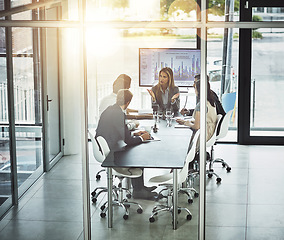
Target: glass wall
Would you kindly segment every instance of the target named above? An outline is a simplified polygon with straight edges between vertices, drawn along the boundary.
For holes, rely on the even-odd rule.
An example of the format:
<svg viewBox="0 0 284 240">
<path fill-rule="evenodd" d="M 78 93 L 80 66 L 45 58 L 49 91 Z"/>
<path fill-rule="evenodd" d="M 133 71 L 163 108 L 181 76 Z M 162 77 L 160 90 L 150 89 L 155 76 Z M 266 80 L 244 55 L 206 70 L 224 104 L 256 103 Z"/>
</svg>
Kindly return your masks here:
<svg viewBox="0 0 284 240">
<path fill-rule="evenodd" d="M 237 131 L 238 93 L 238 71 L 239 37 L 239 33 L 238 29 L 228 29 L 212 28 L 208 29 L 207 42 L 207 73 L 209 77 L 210 87 L 218 96 L 226 112 L 233 109 L 232 117 L 230 122 L 229 131 L 226 137 L 221 140 L 231 142 L 237 142 Z"/>
<path fill-rule="evenodd" d="M 96 0 L 92 1 L 87 1 L 88 7 L 87 20 L 100 20 L 137 21 L 156 21 L 160 20 L 175 21 L 197 21 L 197 10 L 199 7 L 194 0 L 185 1 L 165 0 L 146 0 L 142 1 L 130 0 L 116 1 L 108 0 L 104 1 L 100 0 Z"/>
<path fill-rule="evenodd" d="M 240 1 L 238 0 L 224 1 L 220 0 L 216 1 L 212 0 L 209 0 L 208 3 L 208 20 L 211 21 L 227 21 L 225 22 L 232 21 L 239 21 L 239 7 Z"/>
<path fill-rule="evenodd" d="M 283 55 L 284 28 L 257 28 L 252 30 L 252 41 L 251 87 L 250 136 L 269 136 L 271 137 L 284 136 L 284 125 L 282 120 L 284 112 L 279 106 L 283 103 L 284 99 L 282 95 L 283 87 L 283 79 L 284 69 L 280 63 Z M 252 17 L 253 21 L 263 21 L 267 22 L 282 21 L 284 20 L 284 8 L 270 7 L 256 7 L 252 9 Z"/>
<path fill-rule="evenodd" d="M 10 0 L 11 2 L 11 7 L 15 7 L 27 4 L 32 3 L 32 0 Z"/>
<path fill-rule="evenodd" d="M 12 65 L 9 69 L 11 75 L 7 74 L 7 66 L 5 36 L 5 28 L 1 28 L 1 61 L 0 106 L 1 142 L 0 147 L 1 149 L 0 176 L 1 181 L 0 186 L 1 204 L 12 194 L 12 178 L 17 180 L 18 187 L 16 196 L 21 196 L 35 180 L 43 170 L 42 165 L 42 137 L 41 80 L 39 73 L 39 57 L 38 52 L 35 48 L 38 36 L 36 29 L 26 28 L 11 28 L 12 40 L 11 45 L 11 54 L 7 59 L 11 58 Z M 12 172 L 12 162 L 10 158 L 12 149 L 9 148 L 10 145 L 9 127 L 15 126 L 15 142 L 11 143 L 15 149 L 16 159 L 15 173 Z M 30 12 L 18 14 L 12 19 L 23 18 L 30 19 Z M 14 106 L 9 106 L 8 99 L 8 92 L 12 93 Z M 15 113 L 10 115 L 10 120 L 8 117 L 10 111 Z M 5 211 L 5 207 L 2 207 L 1 212 Z M 11 76 L 8 81 L 8 75 Z"/>
<path fill-rule="evenodd" d="M 134 28 L 124 29 L 102 28 L 104 29 L 90 28 L 87 31 L 88 73 L 88 86 L 90 99 L 89 110 L 89 127 L 94 127 L 97 119 L 98 121 L 98 108 L 93 105 L 100 102 L 102 98 L 108 95 L 112 92 L 112 85 L 115 79 L 122 73 L 128 74 L 132 78 L 131 87 L 134 96 L 129 107 L 135 109 L 151 109 L 151 100 L 147 91 L 147 87 L 139 87 L 139 48 L 172 48 L 197 49 L 196 29 L 178 29 L 174 28 L 148 29 Z M 192 87 L 180 87 L 181 95 L 181 107 L 194 108 L 196 101 L 194 92 Z"/>
<path fill-rule="evenodd" d="M 13 48 L 13 69 L 15 118 L 16 140 L 17 169 L 18 177 L 18 187 L 20 187 L 32 174 L 36 169 L 41 168 L 42 170 L 42 129 L 41 108 L 40 104 L 41 100 L 40 95 L 41 85 L 39 76 L 34 76 L 35 72 L 34 68 L 35 64 L 35 60 L 33 57 L 33 29 L 23 28 L 12 28 L 13 42 L 12 44 Z"/>
<path fill-rule="evenodd" d="M 250 136 L 284 136 L 284 122 L 283 124 L 284 110 L 280 107 L 284 102 L 283 92 L 284 90 L 284 69 L 283 64 L 281 64 L 284 54 L 283 45 L 284 47 L 284 31 L 281 29 L 271 29 L 271 32 L 261 32 L 261 29 L 256 29 L 257 33 L 261 34 L 261 38 L 257 39 L 252 39 L 252 69 L 251 82 L 252 86 L 251 91 L 251 113 Z"/>
<path fill-rule="evenodd" d="M 11 178 L 10 157 L 9 138 L 8 115 L 8 94 L 7 90 L 6 67 L 6 58 L 1 56 L 0 61 L 0 77 L 1 75 L 0 84 L 0 124 L 1 128 L 0 141 L 0 206 L 12 195 L 11 189 Z M 2 41 L 3 34 L 4 36 L 4 31 L 3 30 L 1 37 Z M 2 51 L 6 51 L 3 48 Z"/>
<path fill-rule="evenodd" d="M 145 110 L 151 110 L 151 98 L 147 90 L 152 86 L 144 87 L 139 86 L 139 81 L 142 65 L 139 56 L 139 49 L 143 48 L 152 49 L 178 49 L 197 49 L 197 29 L 191 28 L 185 28 L 181 29 L 175 28 L 138 28 L 116 29 L 110 27 L 108 28 L 87 28 L 87 35 L 88 73 L 89 109 L 88 113 L 89 121 L 89 129 L 95 130 L 97 122 L 99 118 L 98 107 L 103 97 L 112 93 L 113 89 L 113 83 L 118 76 L 123 73 L 128 75 L 132 78 L 130 91 L 133 93 L 133 98 L 129 106 L 130 109 Z M 198 217 L 199 213 L 198 198 L 194 199 L 194 205 L 189 205 L 185 196 L 181 204 L 189 208 L 192 213 L 193 218 L 189 226 L 192 232 L 192 236 L 196 237 L 198 233 Z M 196 104 L 196 98 L 193 87 L 179 87 L 181 94 L 181 107 L 194 108 Z M 103 221 L 97 211 L 92 218 L 92 228 L 94 234 L 100 230 L 100 236 L 108 236 L 107 225 L 99 224 Z M 144 211 L 142 215 L 135 216 L 136 212 L 132 210 L 129 217 L 131 222 L 131 228 L 135 223 L 135 218 L 139 217 L 139 221 L 144 220 L 143 228 L 148 227 L 149 223 L 150 209 L 155 202 L 150 201 L 149 208 Z M 146 185 L 150 177 L 163 173 L 163 171 L 156 169 L 144 169 L 144 181 Z M 94 186 L 103 185 L 106 179 L 103 174 L 100 182 L 91 181 L 91 191 L 94 191 Z M 175 69 L 182 68 L 182 62 L 178 59 L 174 58 L 172 63 Z M 116 227 L 122 219 L 119 209 L 117 215 L 116 213 L 114 219 Z M 154 61 L 149 64 L 154 68 L 166 64 L 170 66 L 170 61 L 166 63 L 157 63 Z M 170 214 L 165 213 L 158 221 L 169 220 Z M 96 205 L 94 202 L 91 210 L 98 206 L 101 199 L 100 197 Z M 94 172 L 89 173 L 92 180 L 95 176 Z M 121 223 L 126 227 L 127 222 Z M 137 229 L 138 233 L 144 230 Z M 180 215 L 180 219 L 184 219 L 184 217 Z M 122 230 L 119 236 L 124 234 Z M 140 122 L 142 127 L 144 121 Z M 141 206 L 147 206 L 147 202 L 145 204 Z M 149 231 L 150 235 L 154 231 Z M 127 236 L 127 232 L 125 232 L 125 237 Z M 200 55 L 198 60 L 200 62 Z"/>
</svg>

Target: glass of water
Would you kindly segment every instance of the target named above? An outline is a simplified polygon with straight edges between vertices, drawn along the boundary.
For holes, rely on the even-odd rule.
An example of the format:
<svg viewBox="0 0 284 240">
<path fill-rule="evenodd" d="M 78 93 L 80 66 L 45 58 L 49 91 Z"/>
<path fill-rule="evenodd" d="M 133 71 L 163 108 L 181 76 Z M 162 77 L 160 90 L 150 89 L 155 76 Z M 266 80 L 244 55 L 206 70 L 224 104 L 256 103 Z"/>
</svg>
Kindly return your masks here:
<svg viewBox="0 0 284 240">
<path fill-rule="evenodd" d="M 173 115 L 171 109 L 166 109 L 166 114 L 165 115 L 167 123 L 167 127 L 170 127 L 171 125 L 172 117 Z"/>
</svg>

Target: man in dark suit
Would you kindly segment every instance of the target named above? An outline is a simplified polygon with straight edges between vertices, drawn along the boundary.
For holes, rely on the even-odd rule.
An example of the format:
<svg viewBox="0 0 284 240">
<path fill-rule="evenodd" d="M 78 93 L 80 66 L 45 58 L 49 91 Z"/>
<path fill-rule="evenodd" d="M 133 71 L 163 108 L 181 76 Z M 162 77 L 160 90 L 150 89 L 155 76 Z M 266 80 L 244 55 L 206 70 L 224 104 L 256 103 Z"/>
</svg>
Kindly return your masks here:
<svg viewBox="0 0 284 240">
<path fill-rule="evenodd" d="M 115 150 L 121 148 L 121 143 L 125 143 L 128 145 L 136 145 L 142 143 L 142 142 L 151 138 L 148 132 L 144 131 L 141 131 L 132 135 L 125 123 L 126 116 L 124 112 L 130 103 L 132 99 L 133 95 L 129 90 L 125 89 L 118 90 L 116 102 L 114 105 L 110 106 L 101 114 L 96 131 L 96 137 L 100 136 L 104 137 L 107 142 L 109 146 L 110 150 Z M 153 199 L 158 194 L 152 191 L 157 187 L 144 187 L 144 180 L 143 176 L 136 178 L 132 178 L 133 192 L 133 197 L 143 199 Z"/>
</svg>

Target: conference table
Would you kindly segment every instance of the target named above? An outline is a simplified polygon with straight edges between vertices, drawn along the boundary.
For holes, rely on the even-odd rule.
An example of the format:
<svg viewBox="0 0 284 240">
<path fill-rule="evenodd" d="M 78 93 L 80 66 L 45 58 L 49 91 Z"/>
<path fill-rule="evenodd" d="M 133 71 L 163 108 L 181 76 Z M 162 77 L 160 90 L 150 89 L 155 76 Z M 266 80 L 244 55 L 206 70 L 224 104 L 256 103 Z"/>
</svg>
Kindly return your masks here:
<svg viewBox="0 0 284 240">
<path fill-rule="evenodd" d="M 177 228 L 178 197 L 177 177 L 178 169 L 182 169 L 184 165 L 192 132 L 189 128 L 178 128 L 174 126 L 177 124 L 173 119 L 172 127 L 168 127 L 166 121 L 161 119 L 157 124 L 158 130 L 156 133 L 151 132 L 152 136 L 161 140 L 152 140 L 133 146 L 127 146 L 118 151 L 111 151 L 101 166 L 107 168 L 107 173 L 108 179 L 107 183 L 108 189 L 108 227 L 111 228 L 113 223 L 112 196 L 112 185 L 113 183 L 112 168 L 120 168 L 118 167 L 128 168 L 132 167 L 139 168 L 155 168 L 172 169 L 173 177 L 173 229 Z M 154 120 L 143 120 L 139 121 L 141 126 L 149 125 L 154 126 Z"/>
</svg>

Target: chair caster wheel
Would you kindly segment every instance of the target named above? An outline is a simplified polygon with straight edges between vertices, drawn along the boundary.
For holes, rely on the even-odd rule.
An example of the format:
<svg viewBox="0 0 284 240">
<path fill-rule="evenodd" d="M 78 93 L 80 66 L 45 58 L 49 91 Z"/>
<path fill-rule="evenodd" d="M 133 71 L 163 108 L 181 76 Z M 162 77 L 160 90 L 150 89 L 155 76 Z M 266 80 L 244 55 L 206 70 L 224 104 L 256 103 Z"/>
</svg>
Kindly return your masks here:
<svg viewBox="0 0 284 240">
<path fill-rule="evenodd" d="M 193 203 L 193 200 L 192 199 L 188 199 L 188 203 L 191 204 Z"/>
<path fill-rule="evenodd" d="M 126 196 L 129 200 L 131 198 L 131 194 L 126 194 Z"/>
<path fill-rule="evenodd" d="M 155 222 L 155 218 L 154 217 L 150 217 L 149 220 L 150 224 L 151 223 Z"/>
<path fill-rule="evenodd" d="M 97 194 L 96 193 L 94 190 L 91 194 L 92 198 L 93 197 Z"/>
<path fill-rule="evenodd" d="M 123 217 L 124 220 L 127 220 L 128 219 L 128 215 L 125 214 Z"/>
<path fill-rule="evenodd" d="M 99 180 L 101 179 L 101 176 L 100 175 L 96 175 L 96 179 Z"/>
<path fill-rule="evenodd" d="M 194 197 L 196 198 L 199 197 L 199 193 L 195 192 L 197 193 L 194 193 Z"/>
<path fill-rule="evenodd" d="M 102 212 L 105 208 L 105 206 L 101 206 L 100 210 L 101 209 Z"/>
<path fill-rule="evenodd" d="M 213 174 L 208 174 L 208 178 L 212 178 Z"/>
<path fill-rule="evenodd" d="M 221 178 L 218 178 L 216 179 L 217 183 L 221 183 L 222 178 L 221 180 Z"/>
<path fill-rule="evenodd" d="M 97 202 L 97 199 L 96 198 L 92 198 L 92 202 L 95 203 Z"/>
<path fill-rule="evenodd" d="M 182 213 L 181 212 L 181 209 L 178 209 L 178 214 Z"/>
<path fill-rule="evenodd" d="M 142 214 L 143 210 L 142 208 L 138 208 L 137 211 L 138 214 Z"/>
<path fill-rule="evenodd" d="M 226 169 L 228 173 L 229 172 L 231 171 L 231 167 L 227 167 Z"/>
<path fill-rule="evenodd" d="M 155 197 L 155 201 L 157 201 L 165 197 L 164 196 L 164 195 L 160 193 L 160 195 L 159 193 L 156 199 Z"/>
<path fill-rule="evenodd" d="M 101 218 L 105 218 L 106 217 L 106 213 L 102 213 L 100 214 Z"/>
<path fill-rule="evenodd" d="M 192 219 L 192 214 L 191 216 L 190 214 L 186 216 L 186 218 L 188 221 Z"/>
</svg>

